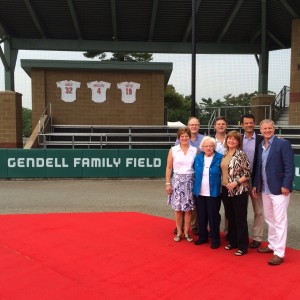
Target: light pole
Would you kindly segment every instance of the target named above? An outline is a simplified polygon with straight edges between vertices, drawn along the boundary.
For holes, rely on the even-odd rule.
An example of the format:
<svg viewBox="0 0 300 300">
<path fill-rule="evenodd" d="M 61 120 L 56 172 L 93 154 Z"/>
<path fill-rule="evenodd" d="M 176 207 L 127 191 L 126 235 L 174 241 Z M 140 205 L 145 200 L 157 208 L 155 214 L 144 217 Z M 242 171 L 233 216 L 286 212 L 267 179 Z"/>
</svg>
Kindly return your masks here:
<svg viewBox="0 0 300 300">
<path fill-rule="evenodd" d="M 191 85 L 191 116 L 195 116 L 196 105 L 195 101 L 196 87 L 196 5 L 195 0 L 192 0 L 192 62 L 191 71 L 192 69 L 191 80 L 192 80 Z"/>
</svg>

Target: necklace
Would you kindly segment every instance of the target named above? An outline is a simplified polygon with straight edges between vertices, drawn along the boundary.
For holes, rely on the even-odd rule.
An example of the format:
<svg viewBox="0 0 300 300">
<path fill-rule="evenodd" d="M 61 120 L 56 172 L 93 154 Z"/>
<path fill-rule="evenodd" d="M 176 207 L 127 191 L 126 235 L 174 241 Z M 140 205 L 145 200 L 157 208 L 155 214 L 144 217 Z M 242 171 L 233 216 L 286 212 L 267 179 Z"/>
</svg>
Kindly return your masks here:
<svg viewBox="0 0 300 300">
<path fill-rule="evenodd" d="M 212 156 L 204 156 L 204 167 L 206 168 L 210 168 L 211 163 L 214 155 L 210 155 Z"/>
</svg>

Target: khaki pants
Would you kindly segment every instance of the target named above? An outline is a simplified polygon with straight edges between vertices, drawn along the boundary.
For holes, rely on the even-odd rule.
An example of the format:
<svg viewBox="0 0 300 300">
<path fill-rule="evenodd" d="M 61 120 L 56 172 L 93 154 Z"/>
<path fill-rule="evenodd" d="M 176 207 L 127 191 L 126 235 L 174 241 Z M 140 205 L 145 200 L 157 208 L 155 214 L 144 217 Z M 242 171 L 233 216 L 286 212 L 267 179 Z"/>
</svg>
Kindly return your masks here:
<svg viewBox="0 0 300 300">
<path fill-rule="evenodd" d="M 191 227 L 194 229 L 198 229 L 198 226 L 197 213 L 195 208 L 192 212 Z"/>
<path fill-rule="evenodd" d="M 252 228 L 252 236 L 253 240 L 260 242 L 263 240 L 264 223 L 265 221 L 263 210 L 263 204 L 262 197 L 261 193 L 260 193 L 258 198 L 254 198 L 253 194 L 249 191 L 249 195 L 251 199 L 254 215 L 254 220 Z"/>
</svg>

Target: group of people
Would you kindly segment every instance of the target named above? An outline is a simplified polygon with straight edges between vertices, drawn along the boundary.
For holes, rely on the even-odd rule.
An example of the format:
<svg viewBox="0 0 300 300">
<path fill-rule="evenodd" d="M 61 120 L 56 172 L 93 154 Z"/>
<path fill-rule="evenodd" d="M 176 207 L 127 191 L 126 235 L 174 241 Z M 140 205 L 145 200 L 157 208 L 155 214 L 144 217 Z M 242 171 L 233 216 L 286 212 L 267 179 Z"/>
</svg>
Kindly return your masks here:
<svg viewBox="0 0 300 300">
<path fill-rule="evenodd" d="M 243 256 L 248 252 L 248 248 L 256 248 L 261 253 L 273 253 L 272 258 L 267 262 L 271 265 L 280 265 L 284 260 L 287 235 L 287 211 L 295 170 L 293 151 L 289 142 L 275 135 L 275 123 L 267 118 L 260 123 L 261 136 L 255 133 L 255 119 L 252 114 L 242 115 L 241 122 L 244 134 L 234 130 L 227 133 L 227 122 L 225 117 L 217 117 L 215 123 L 215 136 L 204 136 L 199 133 L 200 123 L 197 118 L 191 117 L 188 122 L 188 126 L 179 128 L 177 132 L 177 141 L 168 154 L 166 170 L 166 191 L 168 195 L 168 203 L 175 211 L 175 218 L 176 224 L 174 242 L 180 242 L 182 238 L 197 245 L 208 243 L 211 238 L 211 248 L 216 249 L 220 247 L 221 202 L 223 202 L 225 214 L 224 230 L 228 243 L 225 247 L 225 251 L 235 249 L 235 256 Z M 254 213 L 254 220 L 252 229 L 253 237 L 252 241 L 249 245 L 249 238 L 247 217 L 248 195 L 251 199 Z M 260 247 L 263 237 L 264 221 L 268 224 L 268 247 Z M 198 240 L 194 241 L 189 232 L 191 225 L 194 234 L 198 234 Z"/>
</svg>

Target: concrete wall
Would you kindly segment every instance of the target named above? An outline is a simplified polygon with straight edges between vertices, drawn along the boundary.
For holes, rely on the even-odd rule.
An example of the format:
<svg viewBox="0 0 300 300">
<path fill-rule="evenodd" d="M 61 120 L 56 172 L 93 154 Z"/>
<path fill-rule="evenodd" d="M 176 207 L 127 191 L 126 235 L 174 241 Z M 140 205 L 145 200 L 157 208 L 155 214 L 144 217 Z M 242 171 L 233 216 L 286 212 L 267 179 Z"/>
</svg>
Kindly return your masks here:
<svg viewBox="0 0 300 300">
<path fill-rule="evenodd" d="M 22 95 L 18 93 L 10 91 L 0 92 L 0 148 L 23 148 L 22 133 Z"/>
<path fill-rule="evenodd" d="M 251 110 L 251 111 L 255 118 L 256 124 L 258 124 L 264 119 L 269 118 L 270 110 L 266 110 L 266 107 L 260 107 L 257 105 L 262 105 L 266 106 L 270 105 L 274 102 L 275 98 L 275 95 L 267 95 L 261 94 L 263 95 L 258 95 L 251 98 L 251 103 L 254 107 Z"/>
<path fill-rule="evenodd" d="M 289 125 L 300 125 L 300 67 L 300 19 L 294 19 L 292 25 L 292 35 L 291 56 L 290 91 L 290 99 L 289 120 Z"/>
</svg>

